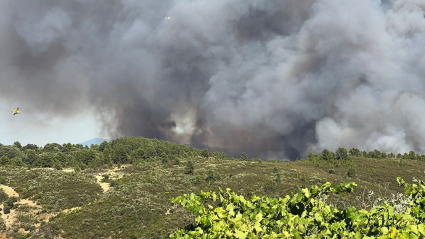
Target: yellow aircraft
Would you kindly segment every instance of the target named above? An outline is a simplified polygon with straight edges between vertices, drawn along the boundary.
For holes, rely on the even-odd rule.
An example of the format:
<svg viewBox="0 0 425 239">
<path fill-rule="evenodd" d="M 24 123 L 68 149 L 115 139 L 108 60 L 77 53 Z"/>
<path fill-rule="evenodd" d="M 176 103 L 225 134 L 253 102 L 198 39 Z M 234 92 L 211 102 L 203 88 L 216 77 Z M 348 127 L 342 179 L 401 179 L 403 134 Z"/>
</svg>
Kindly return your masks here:
<svg viewBox="0 0 425 239">
<path fill-rule="evenodd" d="M 171 17 L 165 17 L 165 19 L 171 19 Z"/>
<path fill-rule="evenodd" d="M 19 108 L 19 106 L 16 110 L 12 109 L 12 111 L 14 114 L 13 115 L 19 114 L 20 113 Z"/>
</svg>

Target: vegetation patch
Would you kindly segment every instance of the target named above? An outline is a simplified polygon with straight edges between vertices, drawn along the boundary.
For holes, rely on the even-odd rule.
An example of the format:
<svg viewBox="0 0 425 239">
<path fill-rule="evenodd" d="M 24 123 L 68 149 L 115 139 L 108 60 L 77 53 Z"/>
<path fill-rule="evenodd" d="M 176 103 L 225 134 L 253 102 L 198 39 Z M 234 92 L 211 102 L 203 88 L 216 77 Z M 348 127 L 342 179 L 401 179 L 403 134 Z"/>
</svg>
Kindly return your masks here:
<svg viewBox="0 0 425 239">
<path fill-rule="evenodd" d="M 316 199 L 341 212 L 351 207 L 356 207 L 357 212 L 363 209 L 369 212 L 376 207 L 382 206 L 384 200 L 392 204 L 394 212 L 407 213 L 411 200 L 393 179 L 400 177 L 407 179 L 424 178 L 425 157 L 411 152 L 401 155 L 380 152 L 376 150 L 367 153 L 354 149 L 347 150 L 340 148 L 334 152 L 325 149 L 321 154 L 310 153 L 306 159 L 289 162 L 250 159 L 246 153 L 239 158 L 229 157 L 222 153 L 197 149 L 164 141 L 139 137 L 118 139 L 89 147 L 70 144 L 48 144 L 42 147 L 30 144 L 22 147 L 18 144 L 11 146 L 0 145 L 0 181 L 4 194 L 0 188 L 0 200 L 12 213 L 16 212 L 16 217 L 9 233 L 11 238 L 54 238 L 60 235 L 67 238 L 168 238 L 170 234 L 185 228 L 185 233 L 191 232 L 191 228 L 196 222 L 197 215 L 192 213 L 190 208 L 178 207 L 169 200 L 185 194 L 194 196 L 206 191 L 215 192 L 220 188 L 231 188 L 233 192 L 247 199 L 257 195 L 271 200 L 284 198 L 292 192 L 319 187 L 328 182 L 334 185 L 349 181 L 359 185 L 355 191 L 316 195 Z M 9 203 L 11 196 L 19 196 L 18 202 Z M 20 194 L 7 196 L 7 190 L 14 190 Z M 209 204 L 217 209 L 220 203 L 218 200 Z M 37 201 L 37 206 L 28 204 L 26 200 Z M 0 229 L 6 224 L 2 220 Z"/>
</svg>

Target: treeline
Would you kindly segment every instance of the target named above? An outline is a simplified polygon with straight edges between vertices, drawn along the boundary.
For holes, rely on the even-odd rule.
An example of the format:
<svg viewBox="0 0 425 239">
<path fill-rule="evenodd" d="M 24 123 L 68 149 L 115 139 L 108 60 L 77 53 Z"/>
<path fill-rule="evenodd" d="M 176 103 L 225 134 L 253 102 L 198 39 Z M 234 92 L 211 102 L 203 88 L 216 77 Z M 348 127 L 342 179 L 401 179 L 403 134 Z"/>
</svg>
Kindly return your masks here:
<svg viewBox="0 0 425 239">
<path fill-rule="evenodd" d="M 258 158 L 251 158 L 250 160 L 245 152 L 238 158 L 230 157 L 224 153 L 220 152 L 211 152 L 207 149 L 200 150 L 190 146 L 176 144 L 171 142 L 155 139 L 150 139 L 142 137 L 122 137 L 109 142 L 105 141 L 99 145 L 84 146 L 80 144 L 75 144 L 67 143 L 63 144 L 53 143 L 46 144 L 43 148 L 33 144 L 29 144 L 22 146 L 18 141 L 11 145 L 6 145 L 0 144 L 0 166 L 10 165 L 17 166 L 42 167 L 52 167 L 58 169 L 66 167 L 73 167 L 83 169 L 88 167 L 95 168 L 106 165 L 121 164 L 135 164 L 147 161 L 160 161 L 164 163 L 171 161 L 177 162 L 181 159 L 196 157 L 202 157 L 207 158 L 212 157 L 223 160 L 249 160 L 262 161 Z M 393 158 L 419 160 L 425 160 L 425 155 L 418 155 L 413 151 L 403 154 L 397 154 L 381 152 L 378 150 L 368 152 L 353 148 L 349 150 L 342 148 L 338 148 L 335 152 L 325 149 L 320 155 L 310 151 L 307 157 L 308 160 L 343 160 L 352 157 L 377 158 Z M 272 160 L 278 162 L 282 161 Z"/>
<path fill-rule="evenodd" d="M 35 167 L 52 167 L 58 169 L 65 167 L 74 167 L 84 169 L 88 167 L 95 168 L 105 165 L 120 164 L 135 164 L 145 161 L 162 161 L 163 163 L 172 160 L 178 161 L 180 159 L 200 156 L 205 158 L 212 157 L 224 160 L 248 160 L 247 156 L 244 152 L 240 159 L 231 157 L 221 152 L 211 152 L 206 149 L 201 150 L 189 146 L 177 144 L 162 140 L 139 137 L 125 137 L 116 139 L 111 142 L 105 141 L 99 145 L 84 146 L 80 144 L 75 144 L 67 143 L 63 144 L 53 143 L 46 144 L 43 148 L 33 144 L 29 144 L 22 146 L 18 141 L 11 145 L 4 145 L 0 144 L 0 165 L 26 166 Z"/>
<path fill-rule="evenodd" d="M 379 159 L 392 158 L 405 159 L 418 160 L 425 161 L 425 155 L 416 154 L 413 150 L 408 153 L 400 154 L 399 152 L 396 156 L 394 153 L 389 153 L 381 152 L 376 149 L 372 151 L 367 152 L 365 151 L 361 151 L 356 148 L 352 148 L 348 151 L 344 148 L 338 148 L 335 153 L 329 150 L 324 149 L 321 154 L 317 154 L 313 152 L 310 152 L 307 157 L 308 160 L 342 160 L 347 159 L 351 157 L 355 157 L 374 158 Z"/>
</svg>

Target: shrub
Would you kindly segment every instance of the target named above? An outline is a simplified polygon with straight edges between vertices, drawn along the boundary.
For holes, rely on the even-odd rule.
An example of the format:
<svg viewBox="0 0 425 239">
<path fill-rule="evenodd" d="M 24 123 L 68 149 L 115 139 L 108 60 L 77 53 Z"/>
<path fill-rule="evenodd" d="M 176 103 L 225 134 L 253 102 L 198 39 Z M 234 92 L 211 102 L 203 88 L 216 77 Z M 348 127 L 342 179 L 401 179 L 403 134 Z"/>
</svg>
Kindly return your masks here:
<svg viewBox="0 0 425 239">
<path fill-rule="evenodd" d="M 5 176 L 1 176 L 0 179 L 0 184 L 5 184 L 7 182 L 7 178 Z"/>
<path fill-rule="evenodd" d="M 109 184 L 110 184 L 110 187 L 115 187 L 119 185 L 119 180 L 111 180 Z"/>
<path fill-rule="evenodd" d="M 283 175 L 281 171 L 279 170 L 277 169 L 279 168 L 274 167 L 272 175 L 274 176 L 274 180 L 278 183 L 280 183 L 282 181 Z"/>
<path fill-rule="evenodd" d="M 0 189 L 0 203 L 5 202 L 7 200 L 8 200 L 9 197 L 7 193 L 5 193 L 5 192 L 1 187 Z"/>
<path fill-rule="evenodd" d="M 7 157 L 9 156 L 3 155 L 0 159 L 0 165 L 5 166 L 3 165 L 8 165 L 10 162 L 9 158 Z"/>
<path fill-rule="evenodd" d="M 191 160 L 189 160 L 186 165 L 186 172 L 184 173 L 189 174 L 193 175 L 194 173 L 194 166 Z"/>
<path fill-rule="evenodd" d="M 14 166 L 24 166 L 24 164 L 21 157 L 15 157 L 11 159 L 11 165 Z"/>
<path fill-rule="evenodd" d="M 347 176 L 350 177 L 355 177 L 356 175 L 356 170 L 353 168 L 349 168 L 347 172 Z"/>
<path fill-rule="evenodd" d="M 61 162 L 55 161 L 54 160 L 53 167 L 54 169 L 58 170 L 62 170 L 63 169 L 60 163 Z"/>
<path fill-rule="evenodd" d="M 109 175 L 105 174 L 103 174 L 102 177 L 101 182 L 107 182 L 109 179 Z"/>
<path fill-rule="evenodd" d="M 5 202 L 4 203 L 4 214 L 9 214 L 11 209 L 13 208 L 14 204 L 14 203 L 18 201 L 18 198 L 16 197 L 11 197 Z"/>
<path fill-rule="evenodd" d="M 205 181 L 209 183 L 210 184 L 221 179 L 221 175 L 218 173 L 210 169 L 207 173 L 207 178 L 206 176 Z"/>
<path fill-rule="evenodd" d="M 210 153 L 209 153 L 208 149 L 203 149 L 201 152 L 201 156 L 207 158 L 208 158 Z"/>
<path fill-rule="evenodd" d="M 270 179 L 266 179 L 266 181 L 264 185 L 264 191 L 268 192 L 272 192 L 272 193 L 276 191 L 276 182 Z"/>
<path fill-rule="evenodd" d="M 75 168 L 75 172 L 80 172 L 81 170 L 81 168 L 77 165 Z"/>
</svg>

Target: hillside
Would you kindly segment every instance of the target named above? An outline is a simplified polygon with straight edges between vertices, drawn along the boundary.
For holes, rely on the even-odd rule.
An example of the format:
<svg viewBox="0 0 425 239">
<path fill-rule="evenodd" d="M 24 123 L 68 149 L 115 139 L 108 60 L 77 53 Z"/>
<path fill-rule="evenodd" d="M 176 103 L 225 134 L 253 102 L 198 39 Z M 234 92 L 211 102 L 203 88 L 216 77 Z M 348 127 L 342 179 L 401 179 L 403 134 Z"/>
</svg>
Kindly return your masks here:
<svg viewBox="0 0 425 239">
<path fill-rule="evenodd" d="M 380 205 L 385 198 L 401 206 L 406 197 L 401 196 L 405 189 L 398 186 L 396 178 L 401 177 L 407 181 L 424 178 L 425 174 L 425 165 L 420 156 L 413 153 L 402 155 L 397 158 L 374 151 L 360 156 L 349 155 L 342 157 L 341 148 L 336 154 L 326 150 L 320 155 L 310 154 L 308 159 L 293 162 L 263 161 L 244 156 L 240 159 L 230 158 L 221 153 L 213 153 L 163 141 L 139 138 L 122 138 L 90 148 L 67 144 L 61 145 L 50 144 L 43 147 L 12 145 L 14 146 L 0 146 L 0 161 L 2 165 L 0 169 L 0 201 L 4 203 L 3 208 L 10 208 L 10 213 L 3 214 L 0 229 L 10 237 L 18 238 L 71 238 L 168 238 L 169 234 L 194 222 L 194 215 L 187 209 L 171 203 L 170 198 L 192 193 L 198 194 L 202 191 L 218 191 L 218 188 L 229 188 L 239 195 L 249 198 L 253 195 L 282 198 L 300 188 L 331 182 L 333 186 L 343 182 L 356 182 L 358 186 L 353 192 L 321 199 L 341 210 L 353 205 L 358 209 L 370 209 L 374 205 Z M 349 150 L 353 155 L 357 150 Z"/>
</svg>

